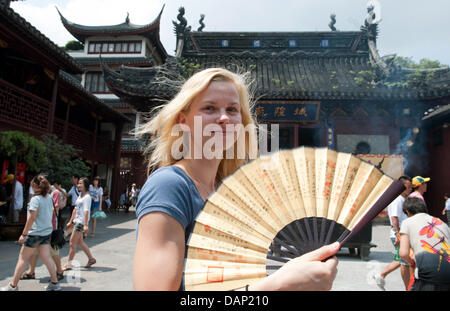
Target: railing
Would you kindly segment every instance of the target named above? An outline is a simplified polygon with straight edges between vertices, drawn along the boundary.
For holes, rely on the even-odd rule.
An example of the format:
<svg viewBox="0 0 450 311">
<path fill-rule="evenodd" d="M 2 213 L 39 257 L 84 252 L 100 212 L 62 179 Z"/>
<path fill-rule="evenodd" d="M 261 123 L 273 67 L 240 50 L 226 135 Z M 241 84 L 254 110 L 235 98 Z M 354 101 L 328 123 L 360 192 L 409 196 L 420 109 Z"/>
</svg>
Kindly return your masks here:
<svg viewBox="0 0 450 311">
<path fill-rule="evenodd" d="M 0 78 L 0 119 L 11 123 L 20 124 L 20 127 L 36 132 L 42 133 L 48 131 L 48 122 L 51 103 L 31 93 L 5 81 Z"/>
<path fill-rule="evenodd" d="M 44 134 L 48 133 L 48 126 L 51 103 L 4 80 L 0 79 L 0 120 L 11 124 L 15 124 L 22 129 L 35 133 Z M 97 136 L 95 151 L 94 148 L 94 133 L 69 123 L 67 127 L 66 137 L 64 143 L 70 144 L 82 151 L 81 157 L 102 162 L 106 161 L 112 163 L 114 158 L 114 141 Z M 64 129 L 65 121 L 58 118 L 54 118 L 53 129 L 53 133 L 61 139 L 64 139 Z"/>
</svg>

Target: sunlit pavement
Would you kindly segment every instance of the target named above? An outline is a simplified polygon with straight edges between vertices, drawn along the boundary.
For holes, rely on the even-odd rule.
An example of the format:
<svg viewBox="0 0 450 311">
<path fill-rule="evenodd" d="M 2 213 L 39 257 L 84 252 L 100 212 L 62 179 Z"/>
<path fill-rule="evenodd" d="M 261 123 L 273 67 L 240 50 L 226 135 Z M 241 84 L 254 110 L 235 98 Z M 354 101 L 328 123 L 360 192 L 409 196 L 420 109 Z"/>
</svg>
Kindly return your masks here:
<svg viewBox="0 0 450 311">
<path fill-rule="evenodd" d="M 122 211 L 110 214 L 108 218 L 98 222 L 95 238 L 89 237 L 85 240 L 97 262 L 90 269 L 82 268 L 87 262 L 87 258 L 80 248 L 74 259 L 80 263 L 80 268 L 65 272 L 65 278 L 60 283 L 63 291 L 129 291 L 133 289 L 132 284 L 133 255 L 134 255 L 136 232 L 136 222 L 134 210 L 130 210 L 129 214 Z M 372 243 L 378 246 L 371 249 L 370 260 L 364 261 L 356 256 L 350 255 L 348 249 L 344 248 L 338 252 L 339 263 L 337 276 L 332 290 L 349 291 L 380 291 L 371 277 L 383 270 L 393 257 L 392 253 L 393 247 L 389 238 L 389 226 L 383 225 L 372 225 Z M 13 274 L 20 248 L 12 241 L 0 241 L 0 286 L 7 285 Z M 50 280 L 46 267 L 39 261 L 36 271 L 36 280 L 21 280 L 19 284 L 19 290 L 26 291 L 42 291 Z M 386 291 L 404 291 L 399 268 L 386 277 Z M 67 243 L 60 251 L 63 265 L 67 262 L 69 248 Z"/>
</svg>

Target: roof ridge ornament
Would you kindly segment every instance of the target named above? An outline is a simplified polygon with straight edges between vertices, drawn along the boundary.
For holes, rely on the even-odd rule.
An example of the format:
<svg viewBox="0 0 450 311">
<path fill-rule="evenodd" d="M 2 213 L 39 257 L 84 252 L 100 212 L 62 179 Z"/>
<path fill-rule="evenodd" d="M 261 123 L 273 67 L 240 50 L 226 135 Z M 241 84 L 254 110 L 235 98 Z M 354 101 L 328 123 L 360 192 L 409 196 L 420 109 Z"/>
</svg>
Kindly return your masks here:
<svg viewBox="0 0 450 311">
<path fill-rule="evenodd" d="M 361 26 L 361 31 L 362 31 L 368 36 L 369 40 L 374 40 L 375 42 L 378 35 L 378 26 L 381 21 L 381 19 L 376 16 L 375 10 L 375 6 L 373 1 L 369 1 L 367 7 L 367 16 L 366 18 L 363 26 Z"/>
<path fill-rule="evenodd" d="M 200 17 L 200 18 L 199 22 L 200 26 L 197 30 L 198 32 L 202 32 L 202 31 L 205 27 L 205 23 L 204 25 L 203 21 L 205 17 L 205 14 L 201 14 Z"/>
<path fill-rule="evenodd" d="M 172 21 L 174 26 L 174 31 L 177 36 L 184 35 L 191 31 L 191 26 L 187 26 L 187 20 L 184 18 L 185 10 L 183 6 L 181 6 L 178 11 L 179 11 L 179 14 L 177 16 L 179 23 Z"/>
<path fill-rule="evenodd" d="M 328 25 L 331 30 L 333 31 L 337 31 L 336 27 L 334 26 L 336 23 L 336 14 L 334 13 L 333 12 L 330 16 L 331 21 L 330 21 L 329 25 Z"/>
<path fill-rule="evenodd" d="M 185 10 L 183 6 L 181 6 L 178 11 L 180 12 L 177 16 L 179 23 L 172 21 L 172 22 L 174 26 L 174 31 L 176 35 L 177 39 L 175 53 L 176 51 L 176 57 L 179 58 L 181 57 L 184 47 L 184 42 L 185 40 L 188 36 L 191 30 L 191 26 L 187 26 L 187 20 L 184 18 Z"/>
<path fill-rule="evenodd" d="M 125 22 L 126 24 L 130 24 L 129 13 L 128 11 L 127 14 Z"/>
</svg>

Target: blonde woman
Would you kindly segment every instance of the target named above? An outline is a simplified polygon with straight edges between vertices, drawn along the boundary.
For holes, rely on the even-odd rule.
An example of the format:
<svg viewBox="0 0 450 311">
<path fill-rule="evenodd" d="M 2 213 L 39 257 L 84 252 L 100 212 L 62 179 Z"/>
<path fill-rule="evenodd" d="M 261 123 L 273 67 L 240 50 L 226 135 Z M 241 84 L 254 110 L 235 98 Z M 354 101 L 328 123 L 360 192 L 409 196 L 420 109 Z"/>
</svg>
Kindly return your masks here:
<svg viewBox="0 0 450 311">
<path fill-rule="evenodd" d="M 249 93 L 244 77 L 220 68 L 210 68 L 197 73 L 186 82 L 174 99 L 162 108 L 141 130 L 141 134 L 154 135 L 152 142 L 146 151 L 149 156 L 149 169 L 154 170 L 141 190 L 136 207 L 138 222 L 138 232 L 134 260 L 134 289 L 139 290 L 176 290 L 183 289 L 182 276 L 187 239 L 193 228 L 195 218 L 202 208 L 206 199 L 214 190 L 220 181 L 245 162 L 254 150 L 250 147 L 257 145 L 254 131 L 245 131 L 245 135 L 233 131 L 232 127 L 247 127 L 255 124 L 251 114 Z M 276 272 L 258 283 L 245 287 L 250 290 L 330 290 L 337 271 L 337 259 L 333 257 L 324 263 L 320 259 L 333 256 L 338 250 L 338 243 L 321 248 L 289 262 Z M 193 134 L 183 138 L 174 134 L 178 127 Z M 207 149 L 210 139 L 220 142 Z M 244 145 L 245 157 L 238 156 L 239 150 Z M 205 153 L 205 148 L 217 156 L 213 157 Z M 201 133 L 208 129 L 211 136 L 205 136 Z"/>
</svg>

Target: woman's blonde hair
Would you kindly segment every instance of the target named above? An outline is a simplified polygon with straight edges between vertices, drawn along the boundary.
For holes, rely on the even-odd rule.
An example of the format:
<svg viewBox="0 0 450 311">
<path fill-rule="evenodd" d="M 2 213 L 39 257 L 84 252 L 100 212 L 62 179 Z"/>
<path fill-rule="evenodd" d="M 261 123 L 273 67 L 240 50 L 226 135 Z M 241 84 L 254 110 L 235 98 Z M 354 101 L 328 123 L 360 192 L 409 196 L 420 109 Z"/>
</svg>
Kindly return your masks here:
<svg viewBox="0 0 450 311">
<path fill-rule="evenodd" d="M 241 106 L 242 125 L 247 128 L 247 125 L 256 129 L 256 124 L 255 119 L 251 111 L 253 106 L 249 90 L 249 85 L 246 74 L 237 74 L 222 68 L 209 68 L 195 74 L 185 82 L 178 93 L 171 101 L 166 104 L 156 108 L 152 113 L 156 113 L 152 118 L 138 129 L 140 136 L 148 135 L 152 138 L 150 144 L 143 150 L 148 160 L 148 173 L 158 168 L 172 165 L 179 160 L 174 158 L 171 152 L 173 143 L 180 137 L 171 135 L 174 126 L 178 123 L 177 118 L 180 112 L 187 112 L 196 97 L 207 88 L 212 81 L 228 81 L 234 84 L 238 92 Z M 256 148 L 256 132 L 247 130 L 245 133 L 245 159 L 235 157 L 231 159 L 225 158 L 221 161 L 216 177 L 216 182 L 220 182 L 224 178 L 228 176 L 248 159 L 250 152 L 250 148 Z M 236 142 L 234 148 L 236 154 Z"/>
</svg>

